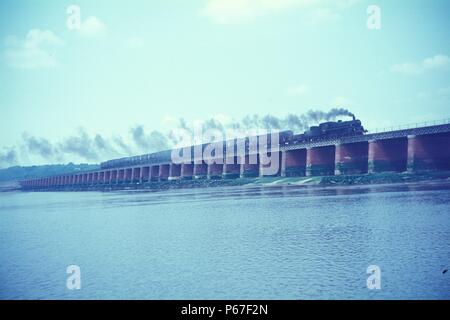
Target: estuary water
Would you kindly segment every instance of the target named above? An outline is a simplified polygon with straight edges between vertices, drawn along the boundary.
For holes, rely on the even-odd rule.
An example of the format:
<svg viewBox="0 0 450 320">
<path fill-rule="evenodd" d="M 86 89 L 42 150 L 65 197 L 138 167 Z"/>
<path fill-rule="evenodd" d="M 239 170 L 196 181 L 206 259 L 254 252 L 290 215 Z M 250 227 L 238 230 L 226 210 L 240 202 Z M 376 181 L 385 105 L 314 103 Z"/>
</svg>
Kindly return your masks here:
<svg viewBox="0 0 450 320">
<path fill-rule="evenodd" d="M 158 191 L 86 192 L 4 192 L 0 194 L 0 299 L 400 299 L 450 299 L 450 270 L 450 181 L 429 183 L 342 187 L 266 186 L 223 187 Z M 69 290 L 66 285 L 66 267 L 76 264 L 80 269 L 81 290 Z M 380 272 L 376 279 L 381 288 L 372 290 L 367 287 L 367 267 L 377 265 Z"/>
</svg>

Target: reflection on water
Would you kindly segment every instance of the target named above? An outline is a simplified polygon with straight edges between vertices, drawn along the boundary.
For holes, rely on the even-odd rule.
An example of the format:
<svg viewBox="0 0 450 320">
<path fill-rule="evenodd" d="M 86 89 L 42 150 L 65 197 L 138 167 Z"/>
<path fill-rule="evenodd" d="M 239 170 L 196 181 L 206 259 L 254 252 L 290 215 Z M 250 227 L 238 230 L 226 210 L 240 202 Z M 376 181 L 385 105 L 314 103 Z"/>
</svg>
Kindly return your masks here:
<svg viewBox="0 0 450 320">
<path fill-rule="evenodd" d="M 107 200 L 109 204 L 114 203 L 122 207 L 124 200 L 130 205 L 134 204 L 151 205 L 174 202 L 213 201 L 229 198 L 238 199 L 265 197 L 273 198 L 284 197 L 327 196 L 350 195 L 363 194 L 379 192 L 396 192 L 419 191 L 450 190 L 450 182 L 423 182 L 421 183 L 399 184 L 371 185 L 343 186 L 328 186 L 324 187 L 316 186 L 300 186 L 292 185 L 270 186 L 232 186 L 219 188 L 199 189 L 186 189 L 158 191 L 153 190 L 149 191 L 136 190 L 130 191 L 117 191 Z M 121 196 L 127 194 L 127 199 Z"/>
<path fill-rule="evenodd" d="M 342 298 L 362 299 L 381 298 L 450 298 L 450 274 L 441 272 L 450 266 L 450 182 L 432 183 L 336 187 L 298 186 L 251 186 L 155 191 L 143 191 L 51 193 L 0 193 L 0 298 L 55 298 L 76 299 L 80 298 L 219 299 L 279 299 Z M 82 273 L 82 290 L 72 292 L 66 288 L 66 267 L 72 264 L 80 265 Z M 368 290 L 366 268 L 373 263 L 381 268 L 382 290 Z"/>
</svg>

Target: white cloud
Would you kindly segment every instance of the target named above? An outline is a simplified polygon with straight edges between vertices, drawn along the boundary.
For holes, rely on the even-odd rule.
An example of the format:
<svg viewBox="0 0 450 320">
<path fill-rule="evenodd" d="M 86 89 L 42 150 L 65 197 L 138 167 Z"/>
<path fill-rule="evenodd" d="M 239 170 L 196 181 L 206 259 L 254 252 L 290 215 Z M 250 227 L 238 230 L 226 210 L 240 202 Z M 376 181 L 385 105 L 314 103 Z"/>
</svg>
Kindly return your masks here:
<svg viewBox="0 0 450 320">
<path fill-rule="evenodd" d="M 438 54 L 432 57 L 424 59 L 421 63 L 414 63 L 408 62 L 400 64 L 397 64 L 391 67 L 391 71 L 397 73 L 408 75 L 416 75 L 421 74 L 428 71 L 435 70 L 450 70 L 450 57 L 446 55 L 442 54 Z"/>
<path fill-rule="evenodd" d="M 272 0 L 208 0 L 201 13 L 208 17 L 213 21 L 219 23 L 226 24 L 248 20 L 271 13 L 283 11 L 290 9 L 313 10 L 309 15 L 309 20 L 314 22 L 329 21 L 336 21 L 340 15 L 334 11 L 345 9 L 355 5 L 361 2 L 361 0 Z"/>
<path fill-rule="evenodd" d="M 433 56 L 435 57 L 428 58 L 423 61 L 423 68 L 428 69 L 433 69 L 448 68 L 450 65 L 450 57 L 440 54 L 438 55 Z"/>
<path fill-rule="evenodd" d="M 91 38 L 100 37 L 105 35 L 107 31 L 107 28 L 105 24 L 96 17 L 95 16 L 91 16 L 81 23 L 81 26 L 79 30 L 80 35 Z"/>
<path fill-rule="evenodd" d="M 302 96 L 310 92 L 310 87 L 306 85 L 302 84 L 299 85 L 297 85 L 289 87 L 287 90 L 288 95 L 295 96 Z"/>
<path fill-rule="evenodd" d="M 32 29 L 28 33 L 25 38 L 22 40 L 15 36 L 8 36 L 5 40 L 5 46 L 4 55 L 6 63 L 11 67 L 25 69 L 47 68 L 54 67 L 58 65 L 55 55 L 55 51 L 64 44 L 62 40 L 52 32 L 47 30 Z"/>
</svg>

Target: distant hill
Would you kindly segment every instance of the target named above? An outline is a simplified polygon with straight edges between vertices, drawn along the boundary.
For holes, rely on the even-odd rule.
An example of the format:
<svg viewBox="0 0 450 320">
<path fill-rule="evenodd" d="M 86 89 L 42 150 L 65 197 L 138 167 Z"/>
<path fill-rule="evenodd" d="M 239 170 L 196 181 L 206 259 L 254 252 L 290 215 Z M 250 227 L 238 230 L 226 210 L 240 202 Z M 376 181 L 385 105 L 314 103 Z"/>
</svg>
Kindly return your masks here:
<svg viewBox="0 0 450 320">
<path fill-rule="evenodd" d="M 89 170 L 95 170 L 101 167 L 97 164 L 76 164 L 70 163 L 68 164 L 49 165 L 33 166 L 17 166 L 11 167 L 4 169 L 0 169 L 0 181 L 16 181 L 26 179 L 30 179 L 43 177 L 47 176 L 63 174 Z"/>
</svg>

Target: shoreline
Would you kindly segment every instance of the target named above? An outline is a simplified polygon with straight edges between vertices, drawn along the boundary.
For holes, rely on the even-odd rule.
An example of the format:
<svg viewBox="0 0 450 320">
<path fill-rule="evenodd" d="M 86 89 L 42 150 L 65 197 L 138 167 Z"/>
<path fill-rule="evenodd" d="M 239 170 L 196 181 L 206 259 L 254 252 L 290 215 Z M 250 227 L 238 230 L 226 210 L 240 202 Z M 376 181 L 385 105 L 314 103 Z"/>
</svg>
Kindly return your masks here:
<svg viewBox="0 0 450 320">
<path fill-rule="evenodd" d="M 14 191 L 33 192 L 46 192 L 51 191 L 60 192 L 64 191 L 68 192 L 99 191 L 105 192 L 126 190 L 147 191 L 160 191 L 172 189 L 205 188 L 228 186 L 271 186 L 275 187 L 280 186 L 303 186 L 307 187 L 316 186 L 324 187 L 329 186 L 344 186 L 392 184 L 415 183 L 437 181 L 450 181 L 450 171 L 444 172 L 404 173 L 380 173 L 356 175 L 350 175 L 303 177 L 262 177 L 250 178 L 228 179 L 209 179 L 177 180 L 159 181 L 149 182 L 142 184 L 121 184 L 113 186 L 106 185 L 77 187 L 69 187 L 51 188 L 35 190 L 31 189 L 21 189 L 20 187 L 0 188 L 0 192 L 10 192 Z"/>
</svg>

